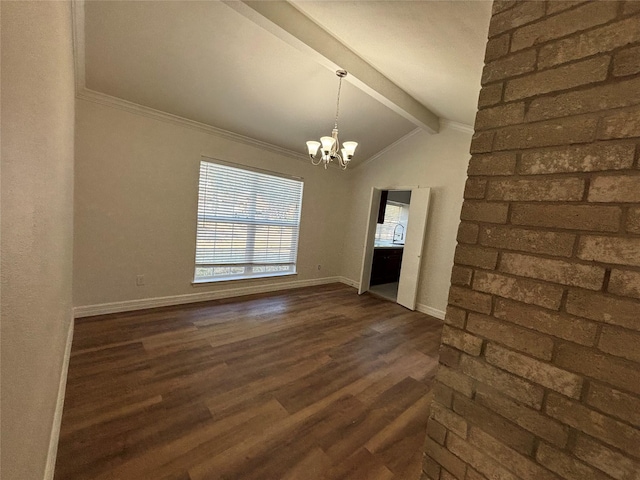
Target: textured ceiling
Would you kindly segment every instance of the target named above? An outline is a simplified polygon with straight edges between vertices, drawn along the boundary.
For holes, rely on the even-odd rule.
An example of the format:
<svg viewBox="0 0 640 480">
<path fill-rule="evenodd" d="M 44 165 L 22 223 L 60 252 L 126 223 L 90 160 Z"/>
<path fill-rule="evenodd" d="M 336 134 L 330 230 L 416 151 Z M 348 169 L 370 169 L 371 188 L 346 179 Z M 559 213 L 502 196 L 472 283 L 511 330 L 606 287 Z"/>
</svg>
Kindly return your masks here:
<svg viewBox="0 0 640 480">
<path fill-rule="evenodd" d="M 338 80 L 334 73 L 308 55 L 267 31 L 225 4 L 217 1 L 91 1 L 85 3 L 85 75 L 87 88 L 295 151 L 305 153 L 305 141 L 329 134 L 333 124 Z M 443 118 L 471 124 L 476 107 L 484 46 L 490 13 L 490 2 L 375 2 L 298 2 L 295 6 L 419 101 Z M 340 139 L 360 142 L 354 163 L 365 160 L 412 131 L 415 125 L 348 82 L 343 82 L 340 110 Z"/>
</svg>

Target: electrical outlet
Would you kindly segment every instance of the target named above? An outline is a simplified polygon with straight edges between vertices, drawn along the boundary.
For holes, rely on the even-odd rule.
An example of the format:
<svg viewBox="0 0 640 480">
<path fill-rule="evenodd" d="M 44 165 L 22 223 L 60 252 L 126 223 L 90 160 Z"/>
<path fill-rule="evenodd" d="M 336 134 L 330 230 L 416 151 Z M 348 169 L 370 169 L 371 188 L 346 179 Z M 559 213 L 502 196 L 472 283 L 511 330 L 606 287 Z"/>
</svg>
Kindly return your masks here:
<svg viewBox="0 0 640 480">
<path fill-rule="evenodd" d="M 137 275 L 136 278 L 136 286 L 141 286 L 145 285 L 145 276 L 143 275 Z"/>
</svg>

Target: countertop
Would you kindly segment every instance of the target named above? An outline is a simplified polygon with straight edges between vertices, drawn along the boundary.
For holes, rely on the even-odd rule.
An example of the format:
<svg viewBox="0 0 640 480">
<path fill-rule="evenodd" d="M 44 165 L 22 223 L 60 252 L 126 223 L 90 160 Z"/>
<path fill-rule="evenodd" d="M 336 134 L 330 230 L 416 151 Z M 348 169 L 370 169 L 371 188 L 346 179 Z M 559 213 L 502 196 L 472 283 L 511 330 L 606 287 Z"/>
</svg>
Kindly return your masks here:
<svg viewBox="0 0 640 480">
<path fill-rule="evenodd" d="M 404 244 L 395 244 L 386 242 L 384 243 L 375 243 L 374 245 L 374 249 L 391 249 L 393 248 L 398 249 L 402 249 L 404 248 Z"/>
</svg>

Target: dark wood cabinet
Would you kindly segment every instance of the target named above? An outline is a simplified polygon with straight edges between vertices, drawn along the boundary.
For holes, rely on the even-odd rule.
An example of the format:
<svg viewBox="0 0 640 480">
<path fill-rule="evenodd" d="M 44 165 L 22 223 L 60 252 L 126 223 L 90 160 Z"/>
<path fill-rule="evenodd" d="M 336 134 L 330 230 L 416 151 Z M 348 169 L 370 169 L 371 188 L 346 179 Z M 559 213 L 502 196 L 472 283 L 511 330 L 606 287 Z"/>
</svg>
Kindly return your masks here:
<svg viewBox="0 0 640 480">
<path fill-rule="evenodd" d="M 372 271 L 370 285 L 375 285 L 395 282 L 399 280 L 403 252 L 403 248 L 375 248 L 373 258 Z"/>
</svg>

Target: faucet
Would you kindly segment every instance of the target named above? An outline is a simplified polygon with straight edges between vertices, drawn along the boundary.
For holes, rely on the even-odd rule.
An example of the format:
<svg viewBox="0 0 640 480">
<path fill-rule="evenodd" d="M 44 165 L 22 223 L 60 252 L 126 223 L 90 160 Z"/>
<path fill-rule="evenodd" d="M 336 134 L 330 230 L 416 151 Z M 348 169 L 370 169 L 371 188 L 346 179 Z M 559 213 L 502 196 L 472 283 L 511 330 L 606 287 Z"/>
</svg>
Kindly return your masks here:
<svg viewBox="0 0 640 480">
<path fill-rule="evenodd" d="M 393 234 L 393 238 L 392 243 L 397 244 L 403 243 L 404 238 L 404 234 L 405 228 L 402 224 L 398 223 L 394 228 Z M 400 228 L 401 226 L 401 231 L 398 233 L 397 231 L 399 226 Z"/>
</svg>

